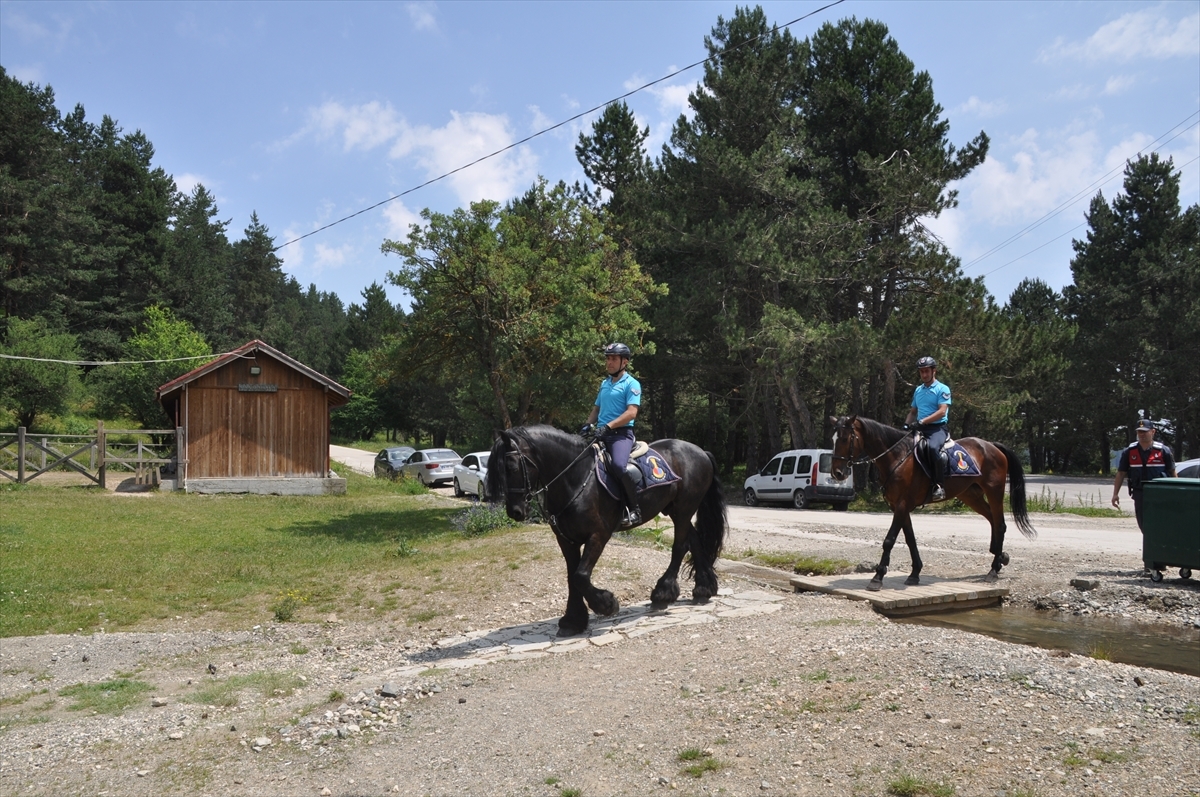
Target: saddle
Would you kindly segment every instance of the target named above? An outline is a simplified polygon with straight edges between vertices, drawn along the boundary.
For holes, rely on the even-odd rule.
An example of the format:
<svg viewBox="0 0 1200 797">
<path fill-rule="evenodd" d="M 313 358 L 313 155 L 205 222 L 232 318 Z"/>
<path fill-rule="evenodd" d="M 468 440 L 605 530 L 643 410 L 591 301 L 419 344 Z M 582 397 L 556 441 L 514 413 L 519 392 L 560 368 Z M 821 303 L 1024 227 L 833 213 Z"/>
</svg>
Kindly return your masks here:
<svg viewBox="0 0 1200 797">
<path fill-rule="evenodd" d="M 663 456 L 642 441 L 636 441 L 626 467 L 626 472 L 630 474 L 639 494 L 649 489 L 679 481 L 680 477 L 673 471 Z M 597 479 L 607 492 L 616 500 L 623 500 L 623 492 L 621 486 L 615 483 L 609 469 L 611 457 L 603 445 L 595 444 L 595 466 Z"/>
<path fill-rule="evenodd" d="M 931 477 L 935 472 L 935 466 L 934 457 L 940 457 L 942 461 L 942 472 L 946 477 L 961 476 L 973 477 L 981 475 L 978 465 L 970 453 L 955 440 L 948 436 L 946 442 L 939 451 L 932 450 L 924 437 L 920 438 L 914 457 L 926 474 Z"/>
</svg>

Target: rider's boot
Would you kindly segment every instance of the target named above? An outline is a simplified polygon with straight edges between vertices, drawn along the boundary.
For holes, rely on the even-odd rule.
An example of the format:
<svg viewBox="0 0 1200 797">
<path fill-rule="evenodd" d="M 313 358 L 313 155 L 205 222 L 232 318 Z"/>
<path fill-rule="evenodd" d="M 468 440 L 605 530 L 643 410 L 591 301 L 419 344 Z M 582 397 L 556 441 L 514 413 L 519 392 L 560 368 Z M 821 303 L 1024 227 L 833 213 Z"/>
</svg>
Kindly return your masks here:
<svg viewBox="0 0 1200 797">
<path fill-rule="evenodd" d="M 941 483 L 943 481 L 945 472 L 944 463 L 942 452 L 935 452 L 934 463 L 934 467 L 935 473 L 933 479 L 933 487 L 931 495 L 931 501 L 936 502 L 945 500 L 946 496 Z"/>
<path fill-rule="evenodd" d="M 625 514 L 620 525 L 621 529 L 629 529 L 641 524 L 642 520 L 638 503 L 636 486 L 630 473 L 625 468 L 620 471 L 620 480 L 625 496 Z"/>
</svg>

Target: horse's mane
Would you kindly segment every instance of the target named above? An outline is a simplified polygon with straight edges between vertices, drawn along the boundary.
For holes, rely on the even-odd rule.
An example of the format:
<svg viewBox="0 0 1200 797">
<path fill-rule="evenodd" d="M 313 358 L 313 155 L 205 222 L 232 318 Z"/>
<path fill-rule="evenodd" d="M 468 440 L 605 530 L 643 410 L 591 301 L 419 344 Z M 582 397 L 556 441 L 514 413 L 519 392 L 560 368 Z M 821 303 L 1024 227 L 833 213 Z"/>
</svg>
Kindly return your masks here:
<svg viewBox="0 0 1200 797">
<path fill-rule="evenodd" d="M 892 426 L 862 416 L 858 416 L 859 422 L 863 425 L 865 433 L 871 434 L 882 438 L 889 447 L 898 442 L 901 438 L 905 437 L 907 433 Z"/>
<path fill-rule="evenodd" d="M 581 448 L 583 444 L 582 439 L 577 436 L 561 430 L 556 427 L 544 424 L 537 424 L 528 426 L 514 427 L 509 431 L 514 435 L 520 437 L 531 444 L 535 444 L 543 440 L 549 441 L 566 446 L 574 450 Z"/>
</svg>

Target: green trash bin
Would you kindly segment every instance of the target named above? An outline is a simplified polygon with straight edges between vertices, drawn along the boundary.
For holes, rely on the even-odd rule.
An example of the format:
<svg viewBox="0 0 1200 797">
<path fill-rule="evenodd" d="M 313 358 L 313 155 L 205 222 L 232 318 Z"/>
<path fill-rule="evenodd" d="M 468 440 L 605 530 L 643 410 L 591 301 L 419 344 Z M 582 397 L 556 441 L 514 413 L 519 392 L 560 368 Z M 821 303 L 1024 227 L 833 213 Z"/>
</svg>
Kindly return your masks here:
<svg viewBox="0 0 1200 797">
<path fill-rule="evenodd" d="M 1145 484 L 1143 488 L 1143 558 L 1145 566 L 1151 573 L 1152 581 L 1162 581 L 1162 571 L 1169 567 L 1179 567 L 1181 577 L 1190 579 L 1193 569 L 1200 570 L 1200 478 L 1160 478 Z"/>
</svg>

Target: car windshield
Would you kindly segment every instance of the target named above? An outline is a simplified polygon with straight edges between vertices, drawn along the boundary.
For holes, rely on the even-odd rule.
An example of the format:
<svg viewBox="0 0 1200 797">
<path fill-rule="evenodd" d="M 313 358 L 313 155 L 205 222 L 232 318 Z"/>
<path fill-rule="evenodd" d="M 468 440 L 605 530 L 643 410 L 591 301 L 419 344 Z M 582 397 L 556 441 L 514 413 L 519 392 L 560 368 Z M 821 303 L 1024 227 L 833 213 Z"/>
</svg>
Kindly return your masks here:
<svg viewBox="0 0 1200 797">
<path fill-rule="evenodd" d="M 437 461 L 442 461 L 454 459 L 458 459 L 460 457 L 452 450 L 436 450 L 424 452 L 426 460 Z"/>
<path fill-rule="evenodd" d="M 406 459 L 411 455 L 412 451 L 410 450 L 394 450 L 388 452 L 388 458 L 393 461 L 401 461 Z"/>
</svg>

